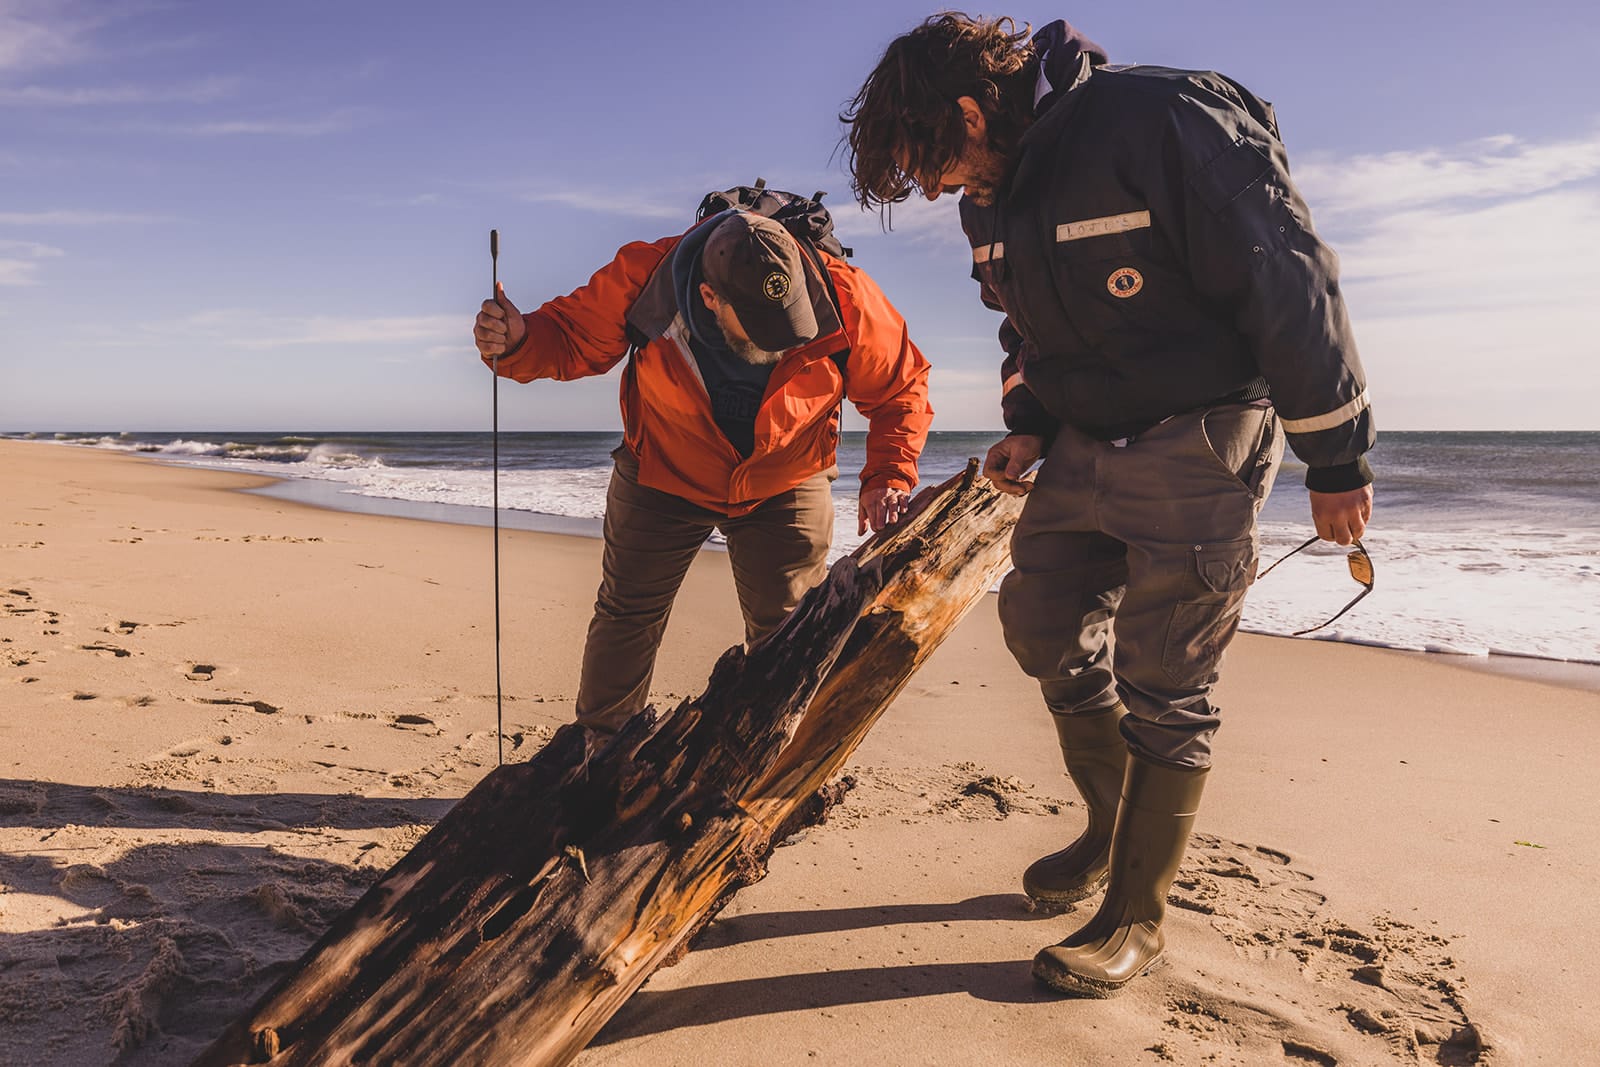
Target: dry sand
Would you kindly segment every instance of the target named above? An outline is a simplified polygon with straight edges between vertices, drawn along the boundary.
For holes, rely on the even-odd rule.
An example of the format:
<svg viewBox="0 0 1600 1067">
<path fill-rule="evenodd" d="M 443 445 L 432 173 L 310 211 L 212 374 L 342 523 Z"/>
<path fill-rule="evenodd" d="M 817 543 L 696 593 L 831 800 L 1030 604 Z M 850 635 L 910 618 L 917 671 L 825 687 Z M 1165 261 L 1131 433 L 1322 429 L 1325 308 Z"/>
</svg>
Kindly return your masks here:
<svg viewBox="0 0 1600 1067">
<path fill-rule="evenodd" d="M 1246 635 L 1229 655 L 1217 768 L 1169 912 L 1170 963 L 1111 1002 L 1064 1000 L 1033 985 L 1028 960 L 1086 917 L 1029 912 L 1018 890 L 1021 867 L 1072 836 L 1083 822 L 1034 691 L 1006 654 L 988 597 L 914 680 L 854 758 L 854 793 L 829 822 L 775 853 L 768 879 L 740 894 L 679 966 L 657 973 L 579 1058 L 579 1064 L 1320 1064 L 1597 1062 L 1596 762 L 1600 699 L 1594 690 L 1464 669 L 1447 658 Z M 330 512 L 237 492 L 251 479 L 42 444 L 0 441 L 0 1065 L 184 1064 L 496 762 L 490 547 L 487 530 Z M 580 645 L 598 574 L 598 541 L 508 532 L 503 543 L 506 758 L 522 760 L 570 716 Z M 660 702 L 697 691 L 717 653 L 740 634 L 725 555 L 705 552 L 692 570 L 656 677 Z"/>
</svg>

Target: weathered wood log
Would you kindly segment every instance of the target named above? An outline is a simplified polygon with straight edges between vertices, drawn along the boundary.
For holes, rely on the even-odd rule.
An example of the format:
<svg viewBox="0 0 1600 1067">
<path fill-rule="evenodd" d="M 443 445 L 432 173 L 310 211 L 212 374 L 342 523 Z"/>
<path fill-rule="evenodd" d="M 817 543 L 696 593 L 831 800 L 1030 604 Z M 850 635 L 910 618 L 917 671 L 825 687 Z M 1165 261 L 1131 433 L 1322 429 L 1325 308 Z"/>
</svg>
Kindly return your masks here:
<svg viewBox="0 0 1600 1067">
<path fill-rule="evenodd" d="M 587 754 L 581 728 L 564 726 L 532 760 L 492 771 L 311 947 L 295 967 L 195 1061 L 196 1067 L 241 1064 L 551 1065 L 568 1062 L 656 968 L 672 959 L 738 888 L 761 878 L 774 842 L 821 816 L 823 788 L 919 666 L 1004 570 L 1019 499 L 1000 495 L 980 478 L 975 461 L 964 473 L 915 497 L 907 517 L 836 564 L 775 634 L 748 651 L 732 648 L 716 664 L 703 695 L 664 713 L 647 708 L 600 750 Z"/>
</svg>

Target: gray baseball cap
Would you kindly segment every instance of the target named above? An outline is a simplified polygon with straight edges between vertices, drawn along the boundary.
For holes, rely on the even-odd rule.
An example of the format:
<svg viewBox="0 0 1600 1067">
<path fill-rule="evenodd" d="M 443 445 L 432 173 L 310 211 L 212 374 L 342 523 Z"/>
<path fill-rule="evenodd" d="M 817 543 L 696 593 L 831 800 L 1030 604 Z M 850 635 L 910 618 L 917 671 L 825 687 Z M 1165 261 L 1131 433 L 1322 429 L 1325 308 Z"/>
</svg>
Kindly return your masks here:
<svg viewBox="0 0 1600 1067">
<path fill-rule="evenodd" d="M 715 226 L 702 251 L 702 270 L 705 281 L 731 307 L 754 345 L 777 353 L 814 340 L 819 332 L 799 246 L 783 226 L 772 219 L 737 210 Z"/>
</svg>

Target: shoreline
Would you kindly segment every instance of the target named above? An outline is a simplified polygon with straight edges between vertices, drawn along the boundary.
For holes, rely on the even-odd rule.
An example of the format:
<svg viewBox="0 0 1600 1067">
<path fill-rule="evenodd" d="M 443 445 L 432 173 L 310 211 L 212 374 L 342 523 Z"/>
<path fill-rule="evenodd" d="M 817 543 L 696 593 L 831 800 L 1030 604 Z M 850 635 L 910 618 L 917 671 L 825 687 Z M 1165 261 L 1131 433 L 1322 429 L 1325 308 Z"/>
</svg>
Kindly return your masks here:
<svg viewBox="0 0 1600 1067">
<path fill-rule="evenodd" d="M 207 471 L 263 479 L 263 484 L 241 487 L 239 491 L 337 513 L 361 514 L 492 529 L 494 517 L 481 507 L 368 496 L 341 491 L 336 483 L 314 479 L 252 474 L 139 453 L 126 454 L 170 468 Z M 1460 669 L 1518 678 L 1600 694 L 1600 663 L 1523 654 L 1493 652 L 1477 654 L 1438 651 L 1326 639 L 1322 643 L 1371 647 L 1426 657 Z M 601 538 L 601 520 L 501 509 L 500 529 L 595 539 Z M 1289 635 L 1244 628 L 1239 632 L 1288 641 L 1299 640 Z M 725 552 L 725 546 L 708 541 L 701 551 Z M 92 446 L 66 445 L 95 452 Z M 54 442 L 21 442 L 47 444 Z"/>
<path fill-rule="evenodd" d="M 1195 835 L 1168 904 L 1168 964 L 1110 1002 L 1061 999 L 1035 986 L 1028 961 L 1088 917 L 1028 910 L 1018 888 L 1022 867 L 1080 832 L 1084 818 L 1035 688 L 1008 657 L 991 596 L 928 658 L 849 762 L 850 794 L 825 822 L 773 854 L 766 878 L 741 891 L 678 965 L 657 972 L 574 1062 L 580 1067 L 694 1066 L 714 1049 L 727 1062 L 1106 1063 L 1576 1063 L 1600 1042 L 1600 962 L 1571 931 L 1600 928 L 1600 866 L 1583 813 L 1600 805 L 1600 783 L 1586 768 L 1600 740 L 1600 698 L 1581 690 L 1454 668 L 1438 655 L 1244 634 L 1234 643 L 1217 696 L 1224 722 Z M 0 1062 L 152 1066 L 189 1061 L 497 764 L 490 558 L 482 528 L 341 512 L 240 491 L 260 477 L 139 462 L 93 449 L 28 449 L 0 441 L 9 505 L 0 521 L 0 1027 L 8 1037 Z M 600 564 L 596 540 L 513 530 L 504 535 L 506 760 L 523 761 L 567 721 Z M 650 696 L 663 709 L 702 689 L 712 665 L 741 632 L 728 556 L 704 551 L 693 563 L 667 634 Z"/>
</svg>

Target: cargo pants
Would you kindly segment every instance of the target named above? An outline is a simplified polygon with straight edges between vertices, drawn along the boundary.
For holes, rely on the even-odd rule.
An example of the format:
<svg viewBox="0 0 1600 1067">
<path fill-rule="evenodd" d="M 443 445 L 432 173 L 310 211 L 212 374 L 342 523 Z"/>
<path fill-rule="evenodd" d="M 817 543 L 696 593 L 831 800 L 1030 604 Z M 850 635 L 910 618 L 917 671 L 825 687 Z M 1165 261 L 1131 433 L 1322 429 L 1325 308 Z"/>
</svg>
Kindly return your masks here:
<svg viewBox="0 0 1600 1067">
<path fill-rule="evenodd" d="M 834 518 L 831 487 L 837 468 L 815 474 L 794 488 L 766 500 L 748 514 L 734 518 L 697 506 L 679 497 L 638 484 L 638 460 L 624 447 L 614 451 L 615 467 L 609 484 L 604 518 L 602 580 L 585 644 L 576 707 L 578 721 L 598 733 L 612 733 L 647 704 L 655 661 L 675 597 L 694 558 L 714 529 L 724 533 L 748 643 L 753 643 L 777 627 L 804 594 L 825 577 Z"/>
<path fill-rule="evenodd" d="M 999 610 L 1007 643 L 1022 669 L 1039 682 L 1046 704 L 1057 715 L 1098 711 L 1122 701 L 1128 710 L 1121 727 L 1130 749 L 1161 764 L 1194 768 L 1208 767 L 1219 714 L 1210 699 L 1225 649 L 1237 631 L 1245 595 L 1256 574 L 1258 555 L 1257 516 L 1275 480 L 1284 445 L 1283 431 L 1270 405 L 1227 404 L 1176 416 L 1123 443 L 1101 442 L 1065 426 L 1051 444 L 1012 536 L 1013 571 L 1001 583 Z"/>
</svg>

